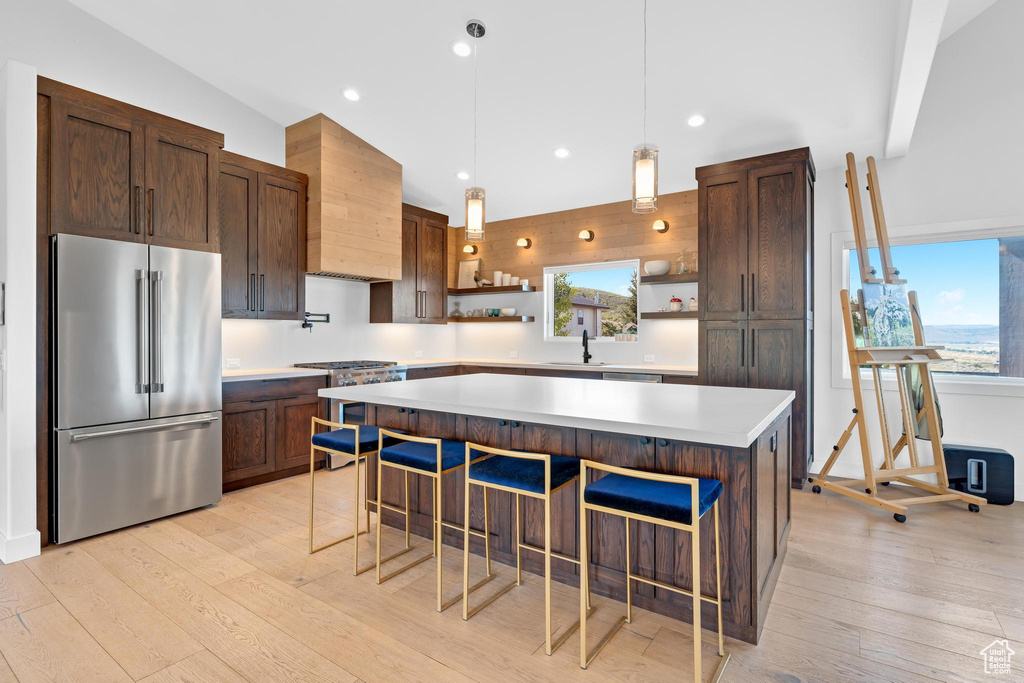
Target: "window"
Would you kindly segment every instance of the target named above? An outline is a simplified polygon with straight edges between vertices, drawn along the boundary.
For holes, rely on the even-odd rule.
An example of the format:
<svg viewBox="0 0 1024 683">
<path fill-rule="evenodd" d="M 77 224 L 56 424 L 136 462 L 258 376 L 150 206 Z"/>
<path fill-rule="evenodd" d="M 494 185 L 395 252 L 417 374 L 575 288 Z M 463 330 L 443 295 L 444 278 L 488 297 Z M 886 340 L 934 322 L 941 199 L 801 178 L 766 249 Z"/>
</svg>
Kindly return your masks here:
<svg viewBox="0 0 1024 683">
<path fill-rule="evenodd" d="M 545 317 L 544 339 L 580 338 L 585 329 L 592 338 L 611 338 L 631 325 L 635 328 L 637 321 L 637 260 L 622 261 L 544 268 Z"/>
<path fill-rule="evenodd" d="M 949 361 L 932 365 L 933 372 L 953 375 L 983 377 L 1024 377 L 1024 236 L 925 242 L 891 247 L 893 263 L 907 283 L 908 290 L 917 291 L 926 343 L 945 346 L 941 352 Z M 850 300 L 856 300 L 860 284 L 857 250 L 848 249 Z M 871 265 L 880 270 L 878 249 L 869 249 Z"/>
</svg>

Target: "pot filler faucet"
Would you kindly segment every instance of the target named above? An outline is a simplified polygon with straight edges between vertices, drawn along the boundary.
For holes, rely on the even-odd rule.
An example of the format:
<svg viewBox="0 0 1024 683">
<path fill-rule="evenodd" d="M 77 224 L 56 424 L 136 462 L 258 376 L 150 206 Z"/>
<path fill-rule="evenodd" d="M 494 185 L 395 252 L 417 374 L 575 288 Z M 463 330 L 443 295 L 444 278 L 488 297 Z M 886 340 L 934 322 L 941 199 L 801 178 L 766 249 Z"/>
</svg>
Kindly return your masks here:
<svg viewBox="0 0 1024 683">
<path fill-rule="evenodd" d="M 588 338 L 589 338 L 588 331 L 584 328 L 582 337 L 583 349 L 583 362 L 584 364 L 588 363 L 592 356 L 589 351 Z"/>
</svg>

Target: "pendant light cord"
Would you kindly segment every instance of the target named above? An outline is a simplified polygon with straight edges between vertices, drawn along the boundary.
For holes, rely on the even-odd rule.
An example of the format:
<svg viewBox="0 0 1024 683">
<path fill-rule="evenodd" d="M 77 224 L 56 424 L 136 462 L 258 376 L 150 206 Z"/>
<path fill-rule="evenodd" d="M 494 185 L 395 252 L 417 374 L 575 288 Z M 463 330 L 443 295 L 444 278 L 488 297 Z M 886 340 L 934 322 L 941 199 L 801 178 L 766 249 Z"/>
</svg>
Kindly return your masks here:
<svg viewBox="0 0 1024 683">
<path fill-rule="evenodd" d="M 478 64 L 477 59 L 478 39 L 474 34 L 474 127 L 473 153 L 474 155 L 473 178 L 472 182 L 476 188 L 480 186 L 477 175 L 477 130 L 478 126 L 477 103 L 477 94 L 478 84 L 477 80 Z"/>
<path fill-rule="evenodd" d="M 643 133 L 644 147 L 647 148 L 647 0 L 644 0 L 643 31 L 643 79 L 644 83 L 643 88 Z"/>
</svg>

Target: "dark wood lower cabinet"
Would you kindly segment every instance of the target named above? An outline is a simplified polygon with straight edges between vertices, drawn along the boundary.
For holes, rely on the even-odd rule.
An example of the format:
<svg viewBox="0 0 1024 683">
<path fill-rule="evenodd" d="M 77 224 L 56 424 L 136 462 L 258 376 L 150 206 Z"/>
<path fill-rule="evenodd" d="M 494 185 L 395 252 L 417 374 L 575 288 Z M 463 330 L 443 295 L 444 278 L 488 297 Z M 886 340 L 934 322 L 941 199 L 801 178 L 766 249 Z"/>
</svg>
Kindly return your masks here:
<svg viewBox="0 0 1024 683">
<path fill-rule="evenodd" d="M 249 401 L 236 403 L 228 403 L 223 405 L 223 480 L 225 484 L 275 471 L 276 467 L 275 455 L 277 405 L 276 401 Z"/>
<path fill-rule="evenodd" d="M 725 486 L 720 505 L 723 618 L 725 631 L 728 636 L 756 643 L 781 569 L 789 533 L 792 426 L 791 410 L 784 411 L 748 448 L 730 448 L 490 418 L 413 410 L 398 407 L 367 405 L 366 423 L 406 430 L 418 436 L 452 438 L 498 447 L 570 456 L 646 470 L 720 479 Z M 642 522 L 630 522 L 631 550 L 629 561 L 634 574 L 689 589 L 693 586 L 690 534 Z M 625 602 L 625 520 L 609 515 L 590 513 L 587 526 L 592 591 Z M 553 494 L 551 514 L 552 551 L 578 557 L 579 517 L 578 482 Z M 510 493 L 492 490 L 489 495 L 491 553 L 493 561 L 515 565 L 515 497 Z M 692 619 L 691 599 L 673 592 L 634 581 L 633 600 L 635 605 L 687 621 Z M 432 485 L 428 476 L 410 475 L 413 532 L 428 539 L 432 534 Z M 716 594 L 714 516 L 708 513 L 701 522 L 701 589 L 706 596 Z M 441 511 L 446 522 L 461 524 L 464 518 L 465 475 L 460 470 L 444 476 Z M 543 549 L 543 502 L 522 498 L 523 542 Z M 385 473 L 383 497 L 388 504 L 403 505 L 404 473 Z M 574 564 L 552 559 L 552 577 L 578 586 L 578 572 Z M 470 524 L 479 530 L 483 523 L 482 492 L 473 486 Z M 543 555 L 523 550 L 523 566 L 528 571 L 543 573 Z M 464 537 L 461 531 L 445 530 L 444 543 L 461 549 Z M 712 604 L 701 607 L 705 625 L 718 620 Z M 404 527 L 402 516 L 386 513 L 383 519 L 390 527 Z M 482 556 L 483 543 L 473 539 L 471 550 Z M 371 510 L 377 490 L 371 488 Z"/>
<path fill-rule="evenodd" d="M 327 386 L 326 377 L 318 376 L 291 379 L 248 381 L 225 383 L 223 390 L 223 426 L 222 435 L 223 483 L 225 492 L 296 474 L 309 466 L 311 417 L 326 418 L 326 402 L 318 397 L 317 390 Z M 323 459 L 320 455 L 317 462 L 322 465 Z"/>
</svg>

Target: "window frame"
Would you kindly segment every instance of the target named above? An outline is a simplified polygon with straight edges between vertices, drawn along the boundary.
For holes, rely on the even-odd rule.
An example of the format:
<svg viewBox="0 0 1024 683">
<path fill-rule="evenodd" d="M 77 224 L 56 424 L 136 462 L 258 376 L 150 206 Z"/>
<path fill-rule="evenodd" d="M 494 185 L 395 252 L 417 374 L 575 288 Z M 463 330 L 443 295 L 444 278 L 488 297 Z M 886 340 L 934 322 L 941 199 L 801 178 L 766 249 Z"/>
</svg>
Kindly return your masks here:
<svg viewBox="0 0 1024 683">
<path fill-rule="evenodd" d="M 566 342 L 578 344 L 583 335 L 562 337 L 553 335 L 554 298 L 554 274 L 561 272 L 584 272 L 632 268 L 636 270 L 637 276 L 638 296 L 639 300 L 640 259 L 619 260 L 548 266 L 543 269 L 543 285 L 544 299 L 542 328 L 543 342 Z M 639 333 L 635 341 L 616 341 L 614 337 L 590 337 L 589 342 L 598 344 L 611 343 L 620 344 L 639 343 Z"/>
<path fill-rule="evenodd" d="M 1024 215 L 1012 215 L 1002 217 L 895 227 L 887 227 L 890 246 L 895 246 L 1016 237 L 1024 237 Z M 856 250 L 855 238 L 852 230 L 831 233 L 831 272 L 828 308 L 831 312 L 831 383 L 833 388 L 852 389 L 852 385 L 841 308 L 838 299 L 839 291 L 849 286 L 850 280 L 848 250 Z M 956 394 L 1024 397 L 1024 378 L 972 375 L 959 375 L 937 372 L 932 375 L 937 391 Z M 890 370 L 883 373 L 883 390 L 896 392 L 897 386 Z M 871 372 L 861 369 L 861 378 L 865 388 L 870 388 Z M 869 235 L 868 248 L 878 247 L 873 235 Z M 913 282 L 908 282 L 908 289 L 913 290 Z"/>
</svg>

